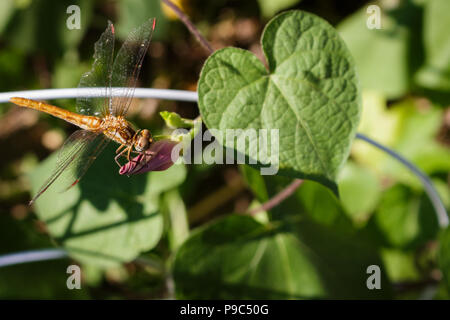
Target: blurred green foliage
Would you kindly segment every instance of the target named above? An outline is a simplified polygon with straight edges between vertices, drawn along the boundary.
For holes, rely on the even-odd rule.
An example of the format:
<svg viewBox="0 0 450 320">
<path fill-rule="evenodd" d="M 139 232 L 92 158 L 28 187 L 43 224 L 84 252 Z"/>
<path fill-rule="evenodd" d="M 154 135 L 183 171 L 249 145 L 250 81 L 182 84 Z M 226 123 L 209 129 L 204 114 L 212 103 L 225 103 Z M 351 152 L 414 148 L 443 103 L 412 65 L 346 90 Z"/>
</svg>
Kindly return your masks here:
<svg viewBox="0 0 450 320">
<path fill-rule="evenodd" d="M 344 237 L 335 230 L 305 220 L 277 226 L 275 228 L 259 223 L 251 217 L 232 215 L 194 233 L 177 252 L 174 268 L 174 278 L 177 285 L 177 297 L 185 299 L 291 299 L 320 298 L 386 298 L 390 297 L 387 278 L 381 280 L 385 289 L 381 291 L 367 291 L 366 282 L 367 275 L 365 268 L 360 267 L 374 264 L 381 265 L 381 261 L 375 250 L 351 237 Z"/>
<path fill-rule="evenodd" d="M 263 176 L 248 166 L 216 165 L 174 166 L 168 171 L 130 177 L 118 176 L 111 149 L 107 149 L 76 188 L 65 193 L 58 193 L 58 185 L 51 188 L 34 207 L 26 207 L 29 197 L 47 176 L 55 158 L 54 152 L 74 128 L 59 120 L 3 104 L 0 110 L 0 146 L 2 153 L 0 172 L 0 254 L 50 247 L 63 247 L 69 250 L 71 258 L 0 268 L 0 298 L 238 298 L 419 298 L 432 287 L 436 289 L 435 299 L 449 299 L 450 250 L 449 229 L 439 229 L 434 211 L 417 179 L 394 160 L 360 140 L 354 143 L 349 161 L 341 168 L 337 181 L 341 195 L 339 199 L 318 183 L 307 181 L 290 197 L 272 209 L 252 217 L 244 214 L 249 206 L 257 208 L 292 182 L 288 177 Z M 180 4 L 216 48 L 233 45 L 260 54 L 260 35 L 268 19 L 281 10 L 295 8 L 315 13 L 337 27 L 355 60 L 363 91 L 363 112 L 359 131 L 399 152 L 430 175 L 448 210 L 450 206 L 449 174 L 450 168 L 450 42 L 447 0 L 411 0 L 374 2 L 381 7 L 381 30 L 369 30 L 366 25 L 368 1 L 319 1 L 252 1 L 218 0 L 213 1 L 181 0 Z M 94 44 L 110 19 L 115 23 L 119 41 L 144 20 L 157 16 L 157 29 L 140 77 L 139 86 L 195 90 L 200 70 L 207 55 L 180 22 L 161 8 L 157 0 L 48 1 L 44 0 L 1 0 L 0 5 L 0 91 L 77 86 L 81 74 L 90 69 Z M 156 111 L 169 110 L 191 119 L 198 115 L 198 105 L 166 101 L 140 100 L 132 104 L 129 118 L 140 127 L 150 128 L 156 134 L 165 132 L 164 123 Z M 81 264 L 83 275 L 81 290 L 66 290 L 66 267 L 71 264 Z M 382 290 L 366 290 L 367 266 L 378 264 L 382 271 Z M 76 4 L 81 8 L 81 30 L 68 30 L 65 25 L 67 5 Z M 74 108 L 74 99 L 51 102 L 66 108 Z M 175 291 L 171 286 L 172 276 L 175 282 Z"/>
<path fill-rule="evenodd" d="M 386 1 L 378 3 L 381 7 L 381 29 L 370 29 L 365 25 L 369 15 L 364 7 L 346 19 L 337 27 L 355 57 L 363 87 L 376 90 L 390 98 L 399 98 L 410 92 L 421 94 L 426 92 L 428 97 L 445 105 L 450 99 L 448 81 L 450 61 L 450 54 L 448 34 L 448 19 L 440 15 L 449 10 L 449 3 L 445 0 L 406 0 L 402 1 Z"/>
</svg>

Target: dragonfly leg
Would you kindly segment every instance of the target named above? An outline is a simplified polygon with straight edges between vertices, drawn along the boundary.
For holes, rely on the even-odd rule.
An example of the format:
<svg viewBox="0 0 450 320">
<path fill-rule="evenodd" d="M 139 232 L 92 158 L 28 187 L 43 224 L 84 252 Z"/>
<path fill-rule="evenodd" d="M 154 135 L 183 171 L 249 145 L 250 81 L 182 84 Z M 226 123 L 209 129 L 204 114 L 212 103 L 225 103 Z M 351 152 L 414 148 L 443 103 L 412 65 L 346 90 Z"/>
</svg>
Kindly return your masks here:
<svg viewBox="0 0 450 320">
<path fill-rule="evenodd" d="M 118 166 L 121 167 L 122 167 L 122 166 L 118 160 L 118 158 L 122 155 L 120 154 L 119 154 L 115 156 L 114 159 Z"/>
<path fill-rule="evenodd" d="M 127 159 L 130 163 L 131 162 L 130 155 L 133 150 L 133 148 L 131 147 L 127 149 L 128 153 L 127 151 Z"/>
<path fill-rule="evenodd" d="M 139 152 L 134 150 L 130 152 L 133 152 L 131 153 L 140 154 L 144 154 L 144 156 L 146 160 L 146 162 L 150 161 L 150 160 L 153 156 L 157 154 L 156 152 L 150 151 L 148 150 L 144 152 Z M 133 159 L 132 158 L 131 162 L 138 162 Z M 150 156 L 150 158 L 146 158 L 149 156 Z"/>
<path fill-rule="evenodd" d="M 157 153 L 156 152 L 147 150 L 148 151 L 144 151 L 140 152 L 135 150 L 132 150 L 131 153 L 138 154 L 142 154 L 146 155 L 153 156 Z"/>
<path fill-rule="evenodd" d="M 118 154 L 120 150 L 124 147 L 126 147 L 126 145 L 125 144 L 121 144 L 116 150 L 116 154 Z"/>
<path fill-rule="evenodd" d="M 132 149 L 134 148 L 130 147 L 129 148 L 124 150 L 124 151 L 126 150 L 128 151 L 127 156 L 127 160 L 130 162 L 136 163 L 139 162 L 135 160 L 130 158 L 132 152 L 133 153 L 138 154 L 142 154 L 145 152 L 139 152 Z"/>
<path fill-rule="evenodd" d="M 118 160 L 118 159 L 130 148 L 125 145 L 121 145 L 116 151 L 117 154 L 114 159 L 115 159 L 115 160 L 119 167 L 121 167 L 122 166 Z M 122 147 L 127 147 L 125 148 L 119 152 L 120 149 L 122 149 Z"/>
</svg>

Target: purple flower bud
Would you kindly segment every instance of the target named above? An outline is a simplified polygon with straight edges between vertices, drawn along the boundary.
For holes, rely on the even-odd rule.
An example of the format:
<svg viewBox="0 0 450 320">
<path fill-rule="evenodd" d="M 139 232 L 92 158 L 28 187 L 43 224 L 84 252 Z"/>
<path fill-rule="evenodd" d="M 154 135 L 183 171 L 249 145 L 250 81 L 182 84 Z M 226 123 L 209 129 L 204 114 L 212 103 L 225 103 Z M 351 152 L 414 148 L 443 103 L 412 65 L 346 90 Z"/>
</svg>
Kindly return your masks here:
<svg viewBox="0 0 450 320">
<path fill-rule="evenodd" d="M 172 160 L 172 149 L 179 143 L 169 140 L 161 140 L 153 143 L 149 149 L 143 153 L 140 154 L 124 165 L 119 169 L 119 174 L 123 175 L 127 175 L 143 173 L 151 171 L 162 171 L 170 168 L 173 164 L 178 158 L 180 154 L 177 154 Z"/>
</svg>

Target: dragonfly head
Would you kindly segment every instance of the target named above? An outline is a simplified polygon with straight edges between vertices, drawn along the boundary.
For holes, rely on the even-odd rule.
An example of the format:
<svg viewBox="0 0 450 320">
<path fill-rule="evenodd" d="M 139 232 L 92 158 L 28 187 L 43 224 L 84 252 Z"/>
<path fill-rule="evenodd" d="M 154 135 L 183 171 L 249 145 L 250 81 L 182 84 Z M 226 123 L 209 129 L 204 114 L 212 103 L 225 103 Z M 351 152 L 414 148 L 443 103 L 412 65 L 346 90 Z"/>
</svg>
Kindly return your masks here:
<svg viewBox="0 0 450 320">
<path fill-rule="evenodd" d="M 153 139 L 148 129 L 144 129 L 140 131 L 139 131 L 135 140 L 134 147 L 136 151 L 141 152 L 142 152 L 148 149 L 153 141 Z"/>
</svg>

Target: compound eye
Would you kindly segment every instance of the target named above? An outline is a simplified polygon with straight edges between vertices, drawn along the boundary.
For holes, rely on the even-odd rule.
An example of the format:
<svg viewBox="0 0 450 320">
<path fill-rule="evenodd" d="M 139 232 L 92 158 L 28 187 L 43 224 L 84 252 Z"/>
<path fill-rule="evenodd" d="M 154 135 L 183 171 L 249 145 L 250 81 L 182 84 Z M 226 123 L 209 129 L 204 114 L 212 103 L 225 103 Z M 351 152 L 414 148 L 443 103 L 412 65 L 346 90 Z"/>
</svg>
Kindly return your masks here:
<svg viewBox="0 0 450 320">
<path fill-rule="evenodd" d="M 142 136 L 140 136 L 136 142 L 135 147 L 136 151 L 141 152 L 147 149 L 149 144 L 149 143 L 148 139 Z"/>
</svg>

